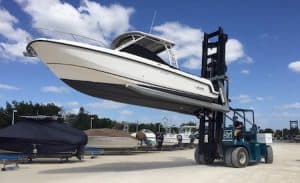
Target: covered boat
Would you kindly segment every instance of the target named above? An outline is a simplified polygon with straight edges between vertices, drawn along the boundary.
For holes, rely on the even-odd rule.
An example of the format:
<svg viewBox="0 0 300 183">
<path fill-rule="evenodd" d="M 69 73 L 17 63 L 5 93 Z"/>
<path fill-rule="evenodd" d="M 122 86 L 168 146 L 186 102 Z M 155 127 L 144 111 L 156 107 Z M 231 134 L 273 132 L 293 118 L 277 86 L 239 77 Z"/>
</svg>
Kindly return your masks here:
<svg viewBox="0 0 300 183">
<path fill-rule="evenodd" d="M 81 131 L 77 129 L 71 127 L 63 123 L 60 123 L 51 119 L 25 119 L 11 126 L 5 127 L 7 128 L 0 129 L 0 151 L 8 151 L 16 153 L 21 153 L 31 157 L 49 156 L 61 154 L 76 155 L 79 157 L 83 152 L 85 146 L 87 142 L 87 136 Z"/>
</svg>

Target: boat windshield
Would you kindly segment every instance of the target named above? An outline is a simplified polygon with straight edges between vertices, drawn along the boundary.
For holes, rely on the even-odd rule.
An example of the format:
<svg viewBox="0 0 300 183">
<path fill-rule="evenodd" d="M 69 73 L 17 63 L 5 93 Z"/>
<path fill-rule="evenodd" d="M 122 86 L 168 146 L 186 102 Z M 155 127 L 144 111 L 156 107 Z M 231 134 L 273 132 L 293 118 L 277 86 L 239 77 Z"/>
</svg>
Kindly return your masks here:
<svg viewBox="0 0 300 183">
<path fill-rule="evenodd" d="M 147 133 L 153 133 L 151 130 L 147 129 L 143 129 L 142 132 Z"/>
<path fill-rule="evenodd" d="M 116 38 L 112 43 L 111 48 L 117 50 L 122 51 L 139 56 L 145 58 L 155 61 L 159 63 L 173 67 L 178 68 L 177 59 L 176 61 L 175 55 L 172 49 L 172 48 L 175 44 L 172 42 L 162 38 L 149 34 L 141 32 L 129 32 L 121 35 Z M 169 63 L 166 62 L 161 58 L 157 55 L 165 51 L 167 51 L 169 58 Z"/>
<path fill-rule="evenodd" d="M 179 130 L 180 133 L 190 134 L 191 133 L 195 133 L 197 131 L 197 127 L 195 126 L 182 126 Z"/>
<path fill-rule="evenodd" d="M 169 65 L 167 63 L 154 53 L 147 49 L 141 46 L 134 44 L 131 45 L 121 50 L 122 51 L 129 53 L 145 58 L 156 61 L 157 62 L 165 65 Z"/>
</svg>

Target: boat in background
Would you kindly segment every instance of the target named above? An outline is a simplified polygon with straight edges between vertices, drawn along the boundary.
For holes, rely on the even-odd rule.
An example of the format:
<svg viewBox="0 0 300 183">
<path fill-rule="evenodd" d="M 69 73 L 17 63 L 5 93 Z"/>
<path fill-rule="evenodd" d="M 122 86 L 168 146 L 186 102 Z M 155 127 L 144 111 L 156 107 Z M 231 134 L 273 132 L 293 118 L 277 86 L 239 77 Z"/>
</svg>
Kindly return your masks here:
<svg viewBox="0 0 300 183">
<path fill-rule="evenodd" d="M 171 41 L 149 34 L 142 32 L 135 31 L 122 34 L 112 41 L 111 48 L 102 47 L 75 41 L 71 41 L 59 39 L 38 38 L 31 41 L 27 44 L 25 55 L 37 57 L 45 63 L 55 75 L 71 87 L 79 91 L 88 95 L 120 102 L 189 114 L 194 114 L 203 108 L 210 109 L 217 111 L 228 111 L 228 107 L 217 103 L 224 98 L 223 93 L 215 90 L 211 80 L 199 77 L 179 70 L 176 58 L 172 48 L 176 44 Z M 163 52 L 166 52 L 170 61 L 168 63 L 158 56 Z"/>
<path fill-rule="evenodd" d="M 155 147 L 157 144 L 156 140 L 156 136 L 154 132 L 148 129 L 141 129 L 140 131 L 133 133 L 130 135 L 140 141 L 139 144 L 139 146 L 145 146 L 145 145 L 149 147 Z"/>
<path fill-rule="evenodd" d="M 198 127 L 196 126 L 182 125 L 184 126 L 180 126 L 178 136 L 177 135 L 178 140 L 181 140 L 181 143 L 185 145 L 193 145 L 195 141 L 194 142 L 195 138 L 194 135 L 197 133 Z"/>
<path fill-rule="evenodd" d="M 176 133 L 174 128 L 176 127 L 174 126 L 167 126 L 165 127 L 166 133 L 162 136 L 164 136 L 163 142 L 163 146 L 173 146 L 178 145 L 178 133 Z"/>
</svg>

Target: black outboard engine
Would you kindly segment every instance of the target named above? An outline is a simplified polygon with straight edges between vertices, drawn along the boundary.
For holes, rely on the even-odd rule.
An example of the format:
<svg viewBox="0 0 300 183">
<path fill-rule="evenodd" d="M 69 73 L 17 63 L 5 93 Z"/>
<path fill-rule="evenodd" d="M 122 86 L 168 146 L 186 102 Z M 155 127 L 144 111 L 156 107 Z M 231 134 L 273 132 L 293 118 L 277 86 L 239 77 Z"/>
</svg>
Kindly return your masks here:
<svg viewBox="0 0 300 183">
<path fill-rule="evenodd" d="M 158 151 L 159 150 L 163 149 L 162 148 L 163 143 L 164 139 L 164 135 L 162 133 L 158 132 L 156 134 L 156 139 Z"/>
<path fill-rule="evenodd" d="M 192 148 L 194 146 L 195 136 L 193 135 L 191 135 L 189 136 L 190 140 L 190 147 Z"/>
<path fill-rule="evenodd" d="M 183 148 L 183 142 L 182 144 L 183 139 L 182 135 L 177 135 L 178 145 L 179 148 Z"/>
</svg>

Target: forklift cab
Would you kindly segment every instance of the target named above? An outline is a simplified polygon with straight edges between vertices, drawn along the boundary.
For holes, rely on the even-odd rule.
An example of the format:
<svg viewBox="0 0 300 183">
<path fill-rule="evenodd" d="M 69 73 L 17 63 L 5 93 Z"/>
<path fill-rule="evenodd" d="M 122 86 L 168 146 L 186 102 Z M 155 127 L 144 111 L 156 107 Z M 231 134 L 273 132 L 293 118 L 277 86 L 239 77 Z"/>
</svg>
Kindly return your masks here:
<svg viewBox="0 0 300 183">
<path fill-rule="evenodd" d="M 224 130 L 222 142 L 223 156 L 226 165 L 236 167 L 246 167 L 248 164 L 248 162 L 256 163 L 264 159 L 266 163 L 273 163 L 273 154 L 272 147 L 265 143 L 261 143 L 257 141 L 258 128 L 255 123 L 254 116 L 254 111 L 250 109 L 230 108 L 231 111 L 227 114 L 224 115 Z M 242 124 L 242 126 L 239 130 L 240 134 L 235 137 L 235 133 L 236 127 L 235 123 Z"/>
<path fill-rule="evenodd" d="M 223 136 L 223 142 L 230 142 L 234 143 L 234 142 L 238 143 L 243 142 L 255 142 L 256 140 L 256 135 L 258 131 L 258 128 L 256 124 L 255 125 L 254 111 L 250 109 L 231 108 L 231 112 L 225 115 L 224 131 Z M 236 132 L 238 134 L 235 134 L 235 130 Z"/>
</svg>

